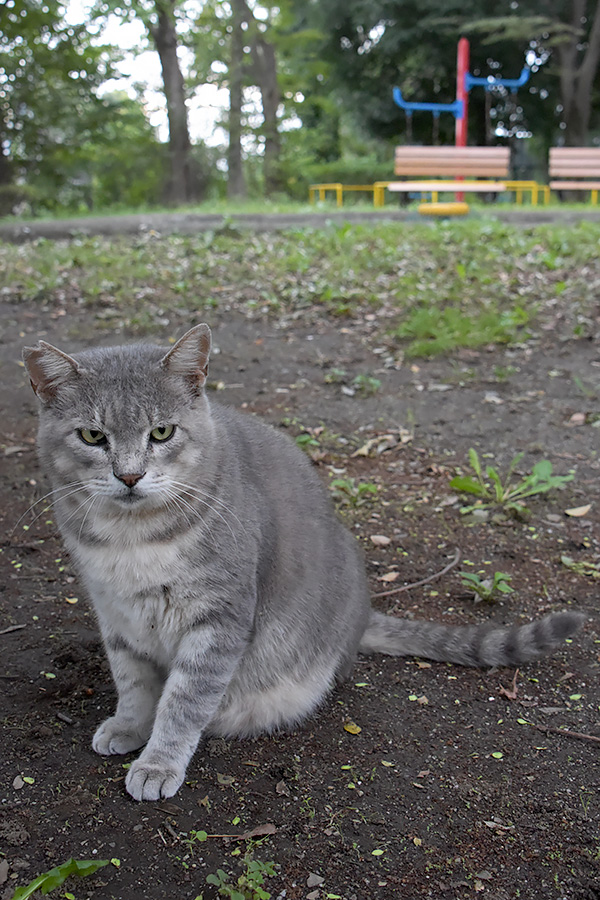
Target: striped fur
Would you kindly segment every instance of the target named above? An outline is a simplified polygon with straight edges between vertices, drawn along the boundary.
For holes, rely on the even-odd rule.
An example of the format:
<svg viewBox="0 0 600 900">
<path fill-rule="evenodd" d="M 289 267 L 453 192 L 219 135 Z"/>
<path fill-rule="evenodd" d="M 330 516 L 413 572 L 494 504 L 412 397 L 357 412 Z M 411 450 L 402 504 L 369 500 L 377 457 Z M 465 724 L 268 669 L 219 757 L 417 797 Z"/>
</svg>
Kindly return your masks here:
<svg viewBox="0 0 600 900">
<path fill-rule="evenodd" d="M 52 496 L 61 532 L 94 605 L 118 694 L 116 713 L 98 728 L 92 744 L 99 754 L 118 754 L 144 748 L 129 770 L 126 783 L 129 793 L 137 800 L 172 796 L 182 783 L 189 762 L 202 735 L 248 735 L 293 726 L 312 713 L 337 681 L 348 674 L 358 651 L 420 656 L 472 665 L 503 665 L 531 660 L 557 646 L 581 624 L 579 613 L 562 613 L 519 628 L 450 628 L 432 623 L 393 619 L 371 610 L 363 562 L 358 544 L 335 518 L 326 493 L 303 454 L 283 436 L 257 420 L 209 402 L 203 390 L 210 346 L 210 330 L 201 324 L 187 333 L 170 351 L 146 345 L 91 350 L 70 356 L 42 342 L 24 351 L 24 360 L 40 403 L 39 452 L 52 484 Z"/>
</svg>

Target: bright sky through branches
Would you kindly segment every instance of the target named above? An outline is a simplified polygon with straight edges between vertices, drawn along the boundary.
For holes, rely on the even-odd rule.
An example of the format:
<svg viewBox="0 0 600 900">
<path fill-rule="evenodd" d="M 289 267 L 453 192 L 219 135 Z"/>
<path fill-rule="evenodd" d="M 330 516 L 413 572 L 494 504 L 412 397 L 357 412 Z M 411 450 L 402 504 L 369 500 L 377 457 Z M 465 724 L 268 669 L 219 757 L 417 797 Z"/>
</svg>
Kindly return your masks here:
<svg viewBox="0 0 600 900">
<path fill-rule="evenodd" d="M 151 48 L 135 53 L 138 48 L 149 46 L 142 22 L 121 23 L 116 16 L 110 16 L 99 38 L 102 42 L 125 50 L 125 59 L 116 66 L 123 77 L 106 82 L 101 92 L 106 93 L 117 90 L 126 90 L 132 98 L 137 96 L 133 84 L 144 85 L 143 98 L 148 119 L 157 130 L 160 140 L 166 141 L 168 137 L 166 106 L 164 96 L 161 90 L 161 68 L 157 52 Z M 228 106 L 228 92 L 213 85 L 205 85 L 195 91 L 194 96 L 188 103 L 190 133 L 192 140 L 201 140 L 209 145 L 222 144 L 226 139 L 225 131 L 217 126 L 217 121 Z M 86 24 L 90 22 L 89 10 L 93 0 L 65 0 L 66 20 L 73 24 Z"/>
</svg>

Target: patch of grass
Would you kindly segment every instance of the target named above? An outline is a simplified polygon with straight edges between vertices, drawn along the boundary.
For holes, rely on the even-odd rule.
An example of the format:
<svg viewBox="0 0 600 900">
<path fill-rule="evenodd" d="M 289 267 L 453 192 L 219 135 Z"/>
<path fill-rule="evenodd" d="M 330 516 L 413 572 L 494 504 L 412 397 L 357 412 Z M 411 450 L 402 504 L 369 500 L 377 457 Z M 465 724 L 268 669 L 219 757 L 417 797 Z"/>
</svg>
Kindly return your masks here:
<svg viewBox="0 0 600 900">
<path fill-rule="evenodd" d="M 55 308 L 89 305 L 108 330 L 117 323 L 141 334 L 165 329 L 174 314 L 189 319 L 210 317 L 212 310 L 228 306 L 250 316 L 278 317 L 292 314 L 343 318 L 359 325 L 368 316 L 370 330 L 401 342 L 409 355 L 430 355 L 484 344 L 522 340 L 550 321 L 569 337 L 594 333 L 596 285 L 600 279 L 599 223 L 523 227 L 482 220 L 446 223 L 408 223 L 330 224 L 317 228 L 297 228 L 271 233 L 256 233 L 244 227 L 222 227 L 189 236 L 161 236 L 153 232 L 112 238 L 81 236 L 55 242 L 42 239 L 19 245 L 0 244 L 0 289 L 5 302 L 41 304 Z"/>
<path fill-rule="evenodd" d="M 511 462 L 506 475 L 502 478 L 496 468 L 492 466 L 483 467 L 475 449 L 471 448 L 469 452 L 469 461 L 475 475 L 458 475 L 449 482 L 452 489 L 472 495 L 477 498 L 475 503 L 461 509 L 462 513 L 469 513 L 478 508 L 498 507 L 517 515 L 525 515 L 528 511 L 522 501 L 529 497 L 562 487 L 575 476 L 571 473 L 565 476 L 554 475 L 551 462 L 543 459 L 534 465 L 531 472 L 515 481 L 514 476 L 516 467 L 524 455 L 518 453 Z"/>
<path fill-rule="evenodd" d="M 428 304 L 415 309 L 409 316 L 395 331 L 396 336 L 409 341 L 405 351 L 408 356 L 435 356 L 463 346 L 473 348 L 483 345 L 497 343 L 505 343 L 525 337 L 521 329 L 529 322 L 529 314 L 521 307 L 517 305 L 511 310 L 487 309 L 475 316 L 456 307 L 447 307 L 443 309 Z"/>
</svg>

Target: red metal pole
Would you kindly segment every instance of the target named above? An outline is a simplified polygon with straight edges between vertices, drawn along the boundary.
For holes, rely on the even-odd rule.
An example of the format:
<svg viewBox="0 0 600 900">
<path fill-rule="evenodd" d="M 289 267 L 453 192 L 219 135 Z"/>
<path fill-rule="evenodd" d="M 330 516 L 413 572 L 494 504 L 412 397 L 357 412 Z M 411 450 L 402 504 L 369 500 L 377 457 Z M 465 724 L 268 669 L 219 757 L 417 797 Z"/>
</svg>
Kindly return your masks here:
<svg viewBox="0 0 600 900">
<path fill-rule="evenodd" d="M 462 101 L 462 116 L 456 117 L 455 130 L 455 145 L 464 147 L 467 146 L 468 117 L 468 92 L 466 88 L 466 74 L 468 73 L 470 61 L 470 47 L 468 39 L 461 37 L 458 44 L 457 57 L 457 84 L 456 97 L 457 101 Z M 457 201 L 464 201 L 464 192 L 459 192 L 455 195 Z"/>
<path fill-rule="evenodd" d="M 469 69 L 470 46 L 468 39 L 463 37 L 459 39 L 457 55 L 457 83 L 456 100 L 462 101 L 463 111 L 462 117 L 456 119 L 455 142 L 456 146 L 467 146 L 468 106 L 468 93 L 466 89 L 466 75 Z"/>
</svg>

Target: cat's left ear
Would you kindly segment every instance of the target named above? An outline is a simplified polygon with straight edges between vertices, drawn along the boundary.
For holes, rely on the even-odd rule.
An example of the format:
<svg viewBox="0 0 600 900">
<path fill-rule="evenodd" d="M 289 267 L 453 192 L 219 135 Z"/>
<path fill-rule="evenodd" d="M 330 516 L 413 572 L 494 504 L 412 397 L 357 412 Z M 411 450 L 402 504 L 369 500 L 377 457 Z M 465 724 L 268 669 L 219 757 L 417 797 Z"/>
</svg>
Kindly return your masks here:
<svg viewBox="0 0 600 900">
<path fill-rule="evenodd" d="M 177 375 L 186 379 L 196 391 L 200 391 L 205 383 L 208 372 L 208 363 L 211 346 L 211 333 L 207 324 L 200 324 L 189 330 L 171 349 L 162 359 L 160 365 L 170 374 Z"/>
<path fill-rule="evenodd" d="M 82 370 L 78 362 L 74 359 L 50 344 L 40 340 L 36 347 L 23 347 L 23 360 L 30 378 L 31 386 L 38 397 L 44 402 L 48 402 L 54 399 L 60 387 Z"/>
</svg>

